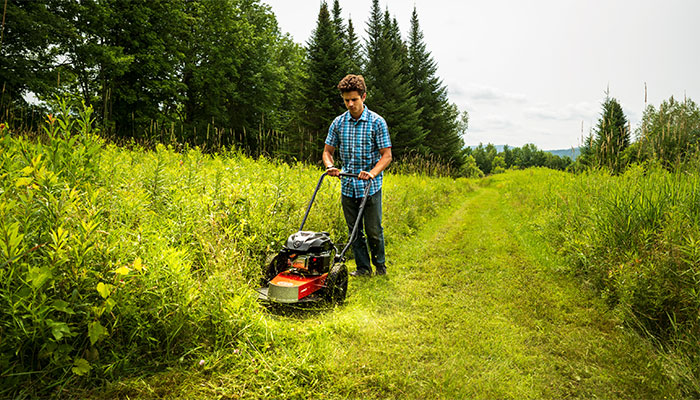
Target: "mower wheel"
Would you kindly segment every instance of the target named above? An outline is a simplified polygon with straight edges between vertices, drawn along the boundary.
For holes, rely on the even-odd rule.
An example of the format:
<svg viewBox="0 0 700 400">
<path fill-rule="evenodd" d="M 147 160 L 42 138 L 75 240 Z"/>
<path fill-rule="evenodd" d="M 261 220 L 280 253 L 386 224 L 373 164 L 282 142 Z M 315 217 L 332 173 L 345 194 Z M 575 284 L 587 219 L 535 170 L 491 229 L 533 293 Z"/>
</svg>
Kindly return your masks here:
<svg viewBox="0 0 700 400">
<path fill-rule="evenodd" d="M 326 288 L 325 297 L 330 302 L 340 304 L 344 301 L 347 293 L 348 279 L 348 273 L 347 268 L 344 264 L 336 263 L 331 269 L 326 280 Z"/>
<path fill-rule="evenodd" d="M 261 284 L 264 286 L 268 284 L 271 280 L 281 272 L 282 272 L 287 268 L 286 261 L 286 254 L 279 253 L 277 254 L 268 256 L 265 267 L 263 267 L 263 276 Z"/>
</svg>

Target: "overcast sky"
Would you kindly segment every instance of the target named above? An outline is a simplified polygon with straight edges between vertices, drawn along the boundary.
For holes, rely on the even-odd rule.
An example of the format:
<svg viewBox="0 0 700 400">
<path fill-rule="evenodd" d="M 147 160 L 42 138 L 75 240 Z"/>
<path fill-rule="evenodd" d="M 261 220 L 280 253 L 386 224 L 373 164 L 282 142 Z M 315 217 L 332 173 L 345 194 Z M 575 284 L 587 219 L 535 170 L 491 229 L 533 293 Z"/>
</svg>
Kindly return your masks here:
<svg viewBox="0 0 700 400">
<path fill-rule="evenodd" d="M 644 109 L 645 81 L 648 88 L 648 103 L 657 106 L 672 95 L 683 100 L 684 96 L 700 102 L 700 22 L 700 0 L 489 0 L 379 0 L 383 11 L 386 7 L 397 20 L 406 40 L 412 11 L 415 4 L 427 47 L 438 65 L 438 73 L 448 88 L 450 100 L 470 113 L 470 125 L 464 140 L 469 145 L 484 143 L 517 146 L 532 143 L 545 150 L 575 147 L 597 122 L 606 90 L 620 102 L 635 131 Z M 316 23 L 321 0 L 261 0 L 271 6 L 282 31 L 290 33 L 296 42 L 306 44 Z M 350 17 L 363 43 L 372 0 L 340 0 L 344 18 Z M 371 96 L 366 102 L 371 109 Z"/>
</svg>

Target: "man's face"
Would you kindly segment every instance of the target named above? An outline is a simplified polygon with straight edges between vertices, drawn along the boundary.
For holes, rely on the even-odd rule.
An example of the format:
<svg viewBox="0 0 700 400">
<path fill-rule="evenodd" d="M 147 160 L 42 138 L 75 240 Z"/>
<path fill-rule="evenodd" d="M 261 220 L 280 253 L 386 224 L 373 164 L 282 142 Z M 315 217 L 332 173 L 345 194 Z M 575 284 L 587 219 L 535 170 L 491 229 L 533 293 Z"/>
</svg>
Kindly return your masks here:
<svg viewBox="0 0 700 400">
<path fill-rule="evenodd" d="M 351 91 L 349 92 L 342 92 L 341 95 L 344 101 L 346 107 L 354 118 L 359 118 L 363 111 L 363 104 L 366 97 L 366 92 L 361 97 L 357 91 Z"/>
</svg>

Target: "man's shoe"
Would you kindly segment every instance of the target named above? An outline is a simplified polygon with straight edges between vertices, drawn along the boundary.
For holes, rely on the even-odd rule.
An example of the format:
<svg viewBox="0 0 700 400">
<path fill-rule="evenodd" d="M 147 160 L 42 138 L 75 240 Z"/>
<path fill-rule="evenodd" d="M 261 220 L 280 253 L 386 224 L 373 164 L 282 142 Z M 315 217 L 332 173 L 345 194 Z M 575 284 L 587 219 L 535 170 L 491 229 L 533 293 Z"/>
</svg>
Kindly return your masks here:
<svg viewBox="0 0 700 400">
<path fill-rule="evenodd" d="M 387 274 L 386 267 L 385 265 L 381 265 L 379 266 L 375 266 L 375 271 L 376 269 L 375 275 L 379 276 L 383 276 Z"/>
<path fill-rule="evenodd" d="M 355 277 L 367 277 L 371 275 L 371 273 L 369 272 L 358 270 L 354 271 L 349 273 L 351 274 L 348 275 Z"/>
</svg>

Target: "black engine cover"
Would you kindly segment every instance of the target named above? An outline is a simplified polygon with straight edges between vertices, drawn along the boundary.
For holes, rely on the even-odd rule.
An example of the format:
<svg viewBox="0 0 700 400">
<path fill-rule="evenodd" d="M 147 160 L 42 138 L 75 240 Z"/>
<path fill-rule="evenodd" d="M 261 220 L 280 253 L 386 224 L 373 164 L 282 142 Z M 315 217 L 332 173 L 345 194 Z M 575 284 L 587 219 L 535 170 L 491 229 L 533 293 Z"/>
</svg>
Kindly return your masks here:
<svg viewBox="0 0 700 400">
<path fill-rule="evenodd" d="M 333 247 L 333 243 L 332 243 L 328 232 L 321 232 L 299 231 L 290 236 L 287 241 L 285 246 L 289 251 L 301 253 L 320 253 L 330 251 Z"/>
</svg>

